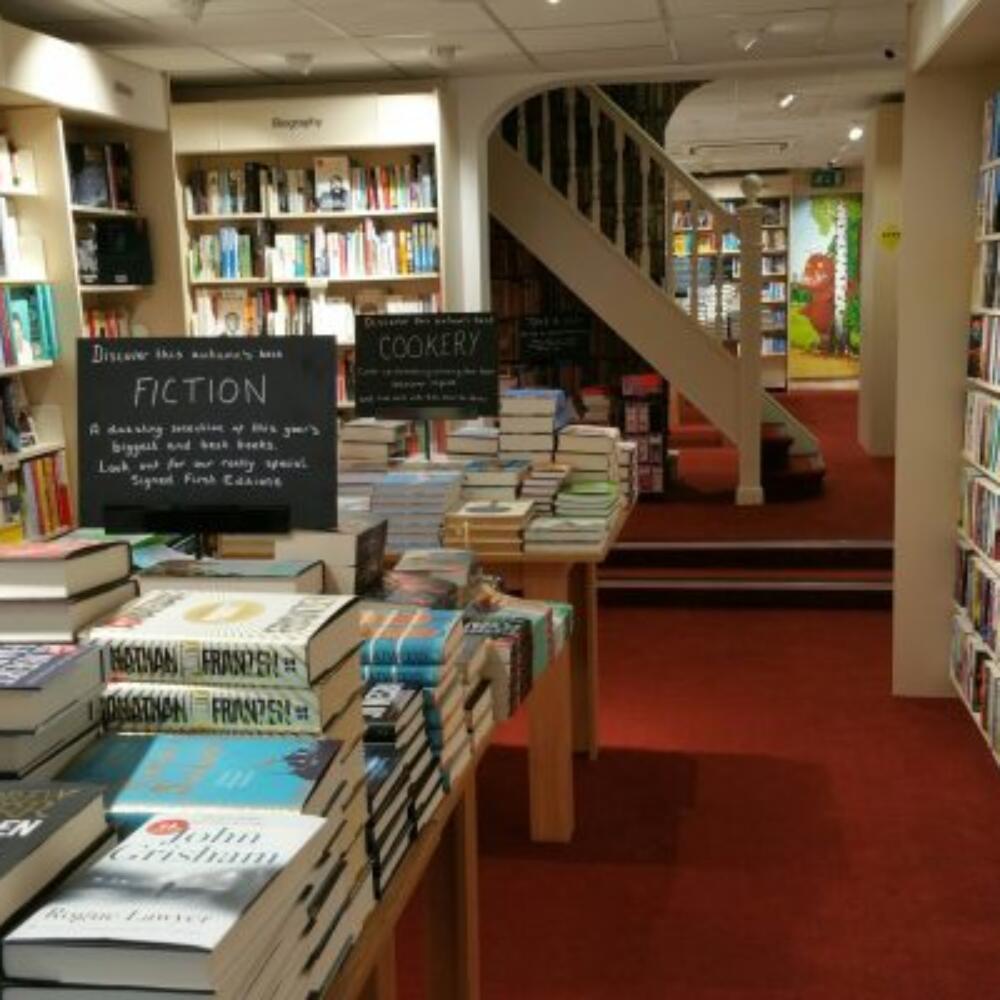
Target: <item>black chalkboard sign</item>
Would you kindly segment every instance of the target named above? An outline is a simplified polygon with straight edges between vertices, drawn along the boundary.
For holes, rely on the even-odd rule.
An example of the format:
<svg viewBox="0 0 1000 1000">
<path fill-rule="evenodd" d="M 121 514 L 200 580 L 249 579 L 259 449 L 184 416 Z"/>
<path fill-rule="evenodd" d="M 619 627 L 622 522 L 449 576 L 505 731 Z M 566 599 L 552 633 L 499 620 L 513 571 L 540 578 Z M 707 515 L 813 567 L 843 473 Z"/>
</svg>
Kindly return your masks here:
<svg viewBox="0 0 1000 1000">
<path fill-rule="evenodd" d="M 588 315 L 557 314 L 521 317 L 519 328 L 520 360 L 527 363 L 557 364 L 561 362 L 584 362 L 589 358 L 593 321 Z"/>
<path fill-rule="evenodd" d="M 495 321 L 490 313 L 441 313 L 437 314 L 399 314 L 358 316 L 356 323 L 356 354 L 355 393 L 358 416 L 406 419 L 454 419 L 498 414 L 498 357 Z"/>
<path fill-rule="evenodd" d="M 160 338 L 117 340 L 82 340 L 78 342 L 78 396 L 81 520 L 85 526 L 102 526 L 114 531 L 145 530 L 208 531 L 285 531 L 292 527 L 323 529 L 336 527 L 336 344 L 332 338 L 291 337 L 287 338 Z"/>
</svg>

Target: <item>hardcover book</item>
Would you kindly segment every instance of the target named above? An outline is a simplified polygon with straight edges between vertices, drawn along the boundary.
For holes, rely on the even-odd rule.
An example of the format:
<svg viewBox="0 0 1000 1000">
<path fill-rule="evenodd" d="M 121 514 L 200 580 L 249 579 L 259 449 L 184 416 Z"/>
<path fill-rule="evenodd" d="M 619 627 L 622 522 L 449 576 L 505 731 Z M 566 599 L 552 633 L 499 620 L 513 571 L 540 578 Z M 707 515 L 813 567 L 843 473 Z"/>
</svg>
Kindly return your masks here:
<svg viewBox="0 0 1000 1000">
<path fill-rule="evenodd" d="M 74 643 L 80 631 L 102 616 L 121 606 L 135 595 L 136 587 L 130 579 L 120 583 L 104 586 L 78 594 L 71 598 L 37 599 L 12 599 L 0 600 L 0 642 L 43 643 Z"/>
<path fill-rule="evenodd" d="M 95 690 L 102 681 L 100 658 L 95 649 L 70 645 L 43 644 L 0 644 L 0 731 L 21 732 L 34 730 L 61 712 L 69 705 Z"/>
<path fill-rule="evenodd" d="M 377 605 L 367 605 L 362 616 L 361 627 L 365 640 L 361 648 L 362 665 L 431 665 L 445 663 L 461 639 L 461 613 L 452 611 L 394 609 L 390 605 L 380 609 Z"/>
<path fill-rule="evenodd" d="M 77 701 L 67 706 L 35 729 L 26 731 L 0 732 L 0 776 L 8 778 L 21 778 L 41 768 L 47 768 L 62 752 L 73 753 L 75 742 L 86 734 L 95 732 L 100 720 L 100 689 L 99 685 Z"/>
<path fill-rule="evenodd" d="M 265 919 L 291 897 L 317 859 L 327 833 L 324 819 L 280 814 L 246 813 L 222 819 L 181 813 L 164 813 L 149 821 L 94 865 L 78 874 L 3 940 L 3 972 L 12 978 L 89 985 L 216 991 L 226 984 L 239 995 L 248 944 L 263 949 L 269 942 L 261 930 L 277 931 Z"/>
<path fill-rule="evenodd" d="M 26 542 L 10 545 L 0 545 L 0 599 L 50 599 L 70 597 L 127 577 L 131 570 L 130 546 L 125 542 L 96 542 L 84 540 L 57 540 L 48 542 Z"/>
<path fill-rule="evenodd" d="M 322 562 L 316 561 L 292 560 L 194 559 L 171 559 L 158 562 L 138 573 L 136 577 L 142 594 L 152 590 L 177 590 L 198 591 L 224 589 L 229 592 L 322 593 L 324 579 Z"/>
<path fill-rule="evenodd" d="M 100 789 L 90 785 L 29 781 L 18 782 L 0 781 L 0 925 L 5 923 L 79 857 L 88 852 L 106 832 Z"/>
<path fill-rule="evenodd" d="M 292 737 L 108 734 L 63 770 L 62 780 L 91 783 L 104 789 L 109 820 L 119 829 L 128 832 L 142 825 L 152 814 L 172 811 L 226 813 L 248 811 L 273 811 L 322 815 L 344 781 L 335 764 L 341 744 L 322 738 Z"/>
<path fill-rule="evenodd" d="M 178 681 L 206 684 L 246 684 L 258 686 L 306 687 L 355 648 L 360 640 L 360 621 L 356 598 L 343 596 L 213 592 L 152 591 L 132 601 L 115 614 L 90 630 L 89 639 L 102 647 L 106 666 L 112 677 L 169 682 Z"/>
</svg>

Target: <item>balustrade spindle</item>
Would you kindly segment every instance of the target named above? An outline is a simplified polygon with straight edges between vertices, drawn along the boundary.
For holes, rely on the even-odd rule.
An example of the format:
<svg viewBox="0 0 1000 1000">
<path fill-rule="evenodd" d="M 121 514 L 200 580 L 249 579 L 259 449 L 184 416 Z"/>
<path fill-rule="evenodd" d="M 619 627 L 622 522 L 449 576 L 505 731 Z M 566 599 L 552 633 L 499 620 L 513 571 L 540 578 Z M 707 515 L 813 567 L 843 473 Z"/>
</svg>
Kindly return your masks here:
<svg viewBox="0 0 1000 1000">
<path fill-rule="evenodd" d="M 591 220 L 595 228 L 601 230 L 601 197 L 600 174 L 600 111 L 596 102 L 591 97 L 590 102 L 591 145 Z"/>
<path fill-rule="evenodd" d="M 647 150 L 640 150 L 640 182 L 641 186 L 640 201 L 641 206 L 640 223 L 640 268 L 644 274 L 649 275 L 650 271 L 649 198 L 649 187 L 650 159 Z"/>
<path fill-rule="evenodd" d="M 724 297 L 724 264 L 725 258 L 721 255 L 723 237 L 721 228 L 714 228 L 713 233 L 714 246 L 715 288 L 715 333 L 721 340 L 725 335 L 725 320 L 723 307 Z M 718 227 L 719 221 L 713 217 L 713 226 Z"/>
<path fill-rule="evenodd" d="M 541 94 L 542 108 L 542 120 L 541 124 L 542 136 L 542 175 L 547 184 L 552 184 L 551 137 L 551 123 L 550 92 Z"/>
<path fill-rule="evenodd" d="M 669 171 L 664 171 L 665 195 L 665 223 L 664 227 L 665 239 L 664 286 L 666 292 L 671 301 L 674 300 L 676 284 L 675 269 L 674 244 L 675 231 L 674 218 L 673 179 Z"/>
<path fill-rule="evenodd" d="M 690 313 L 693 319 L 700 322 L 699 309 L 700 299 L 699 236 L 700 232 L 699 219 L 700 212 L 692 193 L 690 203 L 691 236 L 689 291 L 689 305 Z"/>
<path fill-rule="evenodd" d="M 616 244 L 622 253 L 626 252 L 625 196 L 625 134 L 620 125 L 615 123 L 615 144 L 616 156 L 615 160 L 616 172 Z"/>
<path fill-rule="evenodd" d="M 528 161 L 527 120 L 527 113 L 526 104 L 522 102 L 517 108 L 517 148 L 523 159 Z"/>
<path fill-rule="evenodd" d="M 579 210 L 577 163 L 576 93 L 575 88 L 570 87 L 565 91 L 568 131 L 567 137 L 568 163 L 567 188 L 567 197 L 574 209 Z"/>
</svg>

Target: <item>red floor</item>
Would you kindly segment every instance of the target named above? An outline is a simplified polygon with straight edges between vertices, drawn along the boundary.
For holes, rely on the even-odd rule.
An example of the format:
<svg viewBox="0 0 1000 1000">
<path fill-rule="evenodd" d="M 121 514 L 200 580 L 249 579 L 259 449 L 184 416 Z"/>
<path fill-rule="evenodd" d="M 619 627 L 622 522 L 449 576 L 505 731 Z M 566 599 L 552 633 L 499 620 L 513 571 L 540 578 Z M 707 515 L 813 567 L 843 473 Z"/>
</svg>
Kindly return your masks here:
<svg viewBox="0 0 1000 1000">
<path fill-rule="evenodd" d="M 604 752 L 597 763 L 577 763 L 578 835 L 570 847 L 532 847 L 527 840 L 525 765 L 520 723 L 501 734 L 508 745 L 490 749 L 480 771 L 481 919 L 484 1000 L 940 1000 L 997 997 L 997 957 L 1000 952 L 1000 897 L 992 891 L 992 877 L 1000 865 L 1000 776 L 960 705 L 951 700 L 903 701 L 889 696 L 890 615 L 881 611 L 850 612 L 602 608 L 602 718 Z M 404 921 L 402 996 L 418 997 L 419 913 Z"/>
<path fill-rule="evenodd" d="M 679 501 L 640 504 L 622 536 L 628 540 L 699 541 L 703 540 L 840 539 L 892 539 L 893 516 L 893 460 L 868 457 L 857 441 L 857 392 L 846 391 L 806 391 L 781 395 L 780 400 L 819 437 L 828 469 L 822 497 L 797 502 L 775 503 L 753 508 L 736 508 L 733 504 L 733 490 L 737 477 L 737 456 L 732 447 L 685 448 L 681 453 L 680 478 L 689 496 Z"/>
</svg>

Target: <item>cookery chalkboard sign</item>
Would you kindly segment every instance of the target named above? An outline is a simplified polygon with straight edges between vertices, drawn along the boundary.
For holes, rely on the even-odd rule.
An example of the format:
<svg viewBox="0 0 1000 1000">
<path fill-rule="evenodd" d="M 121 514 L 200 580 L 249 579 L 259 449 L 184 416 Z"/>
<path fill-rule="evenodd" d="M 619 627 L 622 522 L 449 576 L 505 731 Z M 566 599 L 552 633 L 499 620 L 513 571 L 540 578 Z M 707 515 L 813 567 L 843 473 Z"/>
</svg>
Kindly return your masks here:
<svg viewBox="0 0 1000 1000">
<path fill-rule="evenodd" d="M 81 523 L 115 530 L 240 531 L 286 531 L 292 527 L 322 529 L 336 527 L 336 344 L 329 338 L 160 338 L 117 340 L 80 340 L 78 347 L 78 397 Z"/>
<path fill-rule="evenodd" d="M 356 405 L 358 416 L 406 419 L 451 419 L 498 414 L 498 358 L 496 330 L 493 315 L 484 313 L 358 315 L 356 326 L 356 361 L 355 384 Z"/>
<path fill-rule="evenodd" d="M 593 321 L 589 316 L 572 314 L 555 314 L 526 316 L 521 318 L 519 328 L 520 361 L 524 363 L 557 364 L 563 362 L 585 362 L 589 356 Z"/>
</svg>

